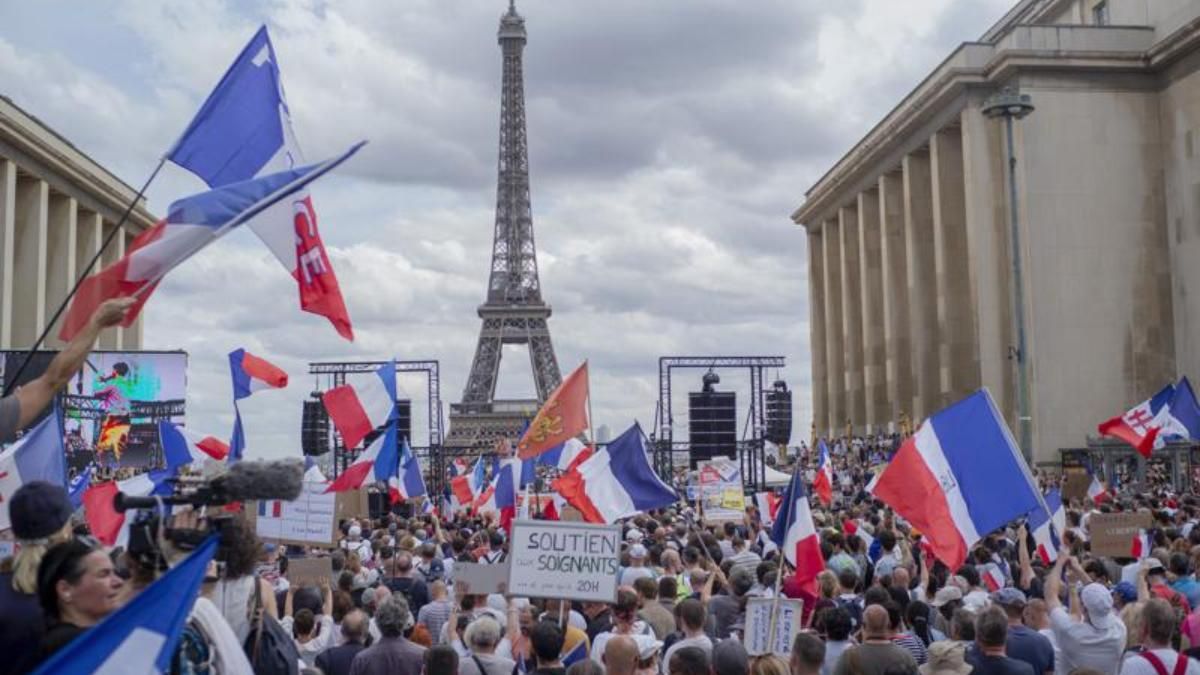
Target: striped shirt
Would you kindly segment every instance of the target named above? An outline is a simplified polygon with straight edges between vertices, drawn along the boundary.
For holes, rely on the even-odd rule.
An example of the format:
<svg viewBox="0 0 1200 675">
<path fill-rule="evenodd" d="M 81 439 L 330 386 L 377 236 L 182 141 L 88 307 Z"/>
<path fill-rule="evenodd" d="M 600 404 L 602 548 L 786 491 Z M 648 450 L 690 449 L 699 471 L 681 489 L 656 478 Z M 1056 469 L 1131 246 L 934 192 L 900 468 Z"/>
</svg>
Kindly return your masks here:
<svg viewBox="0 0 1200 675">
<path fill-rule="evenodd" d="M 440 599 L 428 603 L 421 607 L 418 613 L 418 617 L 417 622 L 425 626 L 429 631 L 431 636 L 441 636 L 442 627 L 448 620 L 452 612 L 453 606 L 447 599 Z"/>
<path fill-rule="evenodd" d="M 752 577 L 757 578 L 756 571 L 758 565 L 762 562 L 762 558 L 756 553 L 748 549 L 746 549 L 727 558 L 732 562 L 731 576 L 737 569 L 745 569 Z"/>
<path fill-rule="evenodd" d="M 892 637 L 891 641 L 896 645 L 906 650 L 914 659 L 919 665 L 927 663 L 928 658 L 928 652 L 926 647 L 922 641 L 917 637 L 911 634 L 900 634 Z"/>
</svg>

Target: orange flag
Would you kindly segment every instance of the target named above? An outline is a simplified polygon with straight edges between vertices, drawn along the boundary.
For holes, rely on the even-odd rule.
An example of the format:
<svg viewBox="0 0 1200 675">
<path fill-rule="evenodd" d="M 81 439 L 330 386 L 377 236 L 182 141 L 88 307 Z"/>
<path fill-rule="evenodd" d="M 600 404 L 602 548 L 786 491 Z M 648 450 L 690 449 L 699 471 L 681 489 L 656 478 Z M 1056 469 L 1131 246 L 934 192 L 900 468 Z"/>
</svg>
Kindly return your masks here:
<svg viewBox="0 0 1200 675">
<path fill-rule="evenodd" d="M 535 457 L 577 436 L 588 428 L 587 401 L 589 393 L 587 361 L 571 373 L 549 397 L 532 421 L 517 445 L 518 457 L 523 460 Z"/>
</svg>

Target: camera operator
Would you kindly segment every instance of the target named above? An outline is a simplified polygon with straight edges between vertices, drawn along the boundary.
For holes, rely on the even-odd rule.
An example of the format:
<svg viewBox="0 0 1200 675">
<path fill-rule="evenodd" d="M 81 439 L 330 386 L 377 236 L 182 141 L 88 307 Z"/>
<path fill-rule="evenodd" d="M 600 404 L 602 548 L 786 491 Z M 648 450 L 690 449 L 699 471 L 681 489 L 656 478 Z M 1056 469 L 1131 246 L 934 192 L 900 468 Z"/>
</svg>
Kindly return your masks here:
<svg viewBox="0 0 1200 675">
<path fill-rule="evenodd" d="M 112 561 L 102 548 L 77 538 L 53 545 L 44 555 L 38 569 L 38 596 L 46 621 L 46 631 L 41 642 L 41 659 L 46 659 L 117 609 L 120 602 L 123 581 L 115 572 Z"/>
<path fill-rule="evenodd" d="M 18 388 L 13 394 L 0 399 L 0 444 L 14 441 L 17 432 L 32 423 L 49 404 L 57 393 L 82 366 L 102 330 L 122 322 L 129 308 L 137 301 L 131 297 L 107 301 L 99 306 L 87 324 L 52 360 L 43 374 Z"/>
<path fill-rule="evenodd" d="M 240 642 L 244 643 L 251 630 L 251 618 L 254 607 L 254 583 L 260 586 L 263 606 L 267 614 L 275 619 L 279 618 L 274 590 L 269 582 L 255 574 L 256 566 L 263 552 L 261 543 L 254 531 L 250 529 L 243 518 L 237 516 L 225 525 L 226 531 L 223 541 L 231 542 L 226 552 L 222 577 L 213 587 L 210 597 L 220 610 Z"/>
<path fill-rule="evenodd" d="M 11 570 L 0 574 L 0 652 L 4 657 L 0 662 L 0 674 L 28 672 L 38 661 L 38 649 L 45 630 L 44 619 L 37 595 L 37 578 L 38 568 L 47 550 L 56 544 L 67 541 L 71 538 L 70 518 L 72 509 L 67 492 L 63 487 L 40 481 L 34 481 L 19 488 L 10 499 L 8 506 L 13 531 L 20 547 L 11 565 Z"/>
</svg>

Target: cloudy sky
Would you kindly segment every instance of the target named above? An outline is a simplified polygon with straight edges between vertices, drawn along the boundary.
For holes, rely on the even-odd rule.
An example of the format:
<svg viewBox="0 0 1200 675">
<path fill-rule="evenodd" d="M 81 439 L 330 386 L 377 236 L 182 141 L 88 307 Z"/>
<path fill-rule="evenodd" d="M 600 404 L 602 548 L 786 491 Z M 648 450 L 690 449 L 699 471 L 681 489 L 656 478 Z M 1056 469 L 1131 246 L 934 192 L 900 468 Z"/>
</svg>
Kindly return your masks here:
<svg viewBox="0 0 1200 675">
<path fill-rule="evenodd" d="M 1014 0 L 605 0 L 519 0 L 529 34 L 525 65 L 534 219 L 543 292 L 554 311 L 550 327 L 563 373 L 590 358 L 595 421 L 618 432 L 636 419 L 650 427 L 657 399 L 657 358 L 677 354 L 783 354 L 789 365 L 780 375 L 797 391 L 794 442 L 806 436 L 811 416 L 805 237 L 788 219 L 809 186 L 960 42 L 977 39 Z M 445 405 L 460 399 L 480 325 L 474 310 L 484 297 L 494 215 L 500 57 L 494 36 L 504 0 L 104 1 L 6 2 L 0 36 L 0 92 L 39 117 L 130 184 L 141 184 L 259 23 L 270 27 L 299 139 L 308 159 L 322 159 L 365 137 L 371 145 L 313 190 L 320 221 L 358 335 L 346 343 L 321 319 L 298 311 L 293 282 L 250 231 L 235 233 L 171 274 L 147 307 L 146 347 L 189 352 L 188 425 L 226 435 L 232 422 L 226 353 L 240 346 L 276 362 L 293 375 L 289 390 L 260 394 L 243 405 L 250 456 L 283 456 L 298 453 L 300 402 L 316 384 L 305 368 L 309 360 L 440 359 Z M 195 177 L 169 165 L 148 193 L 150 210 L 161 213 L 172 199 L 203 189 Z M 513 351 L 502 364 L 500 395 L 521 396 L 533 393 L 527 354 Z M 699 372 L 678 379 L 678 410 Z M 400 385 L 422 399 L 424 382 L 412 377 Z M 745 393 L 743 376 L 730 372 L 722 383 Z"/>
</svg>

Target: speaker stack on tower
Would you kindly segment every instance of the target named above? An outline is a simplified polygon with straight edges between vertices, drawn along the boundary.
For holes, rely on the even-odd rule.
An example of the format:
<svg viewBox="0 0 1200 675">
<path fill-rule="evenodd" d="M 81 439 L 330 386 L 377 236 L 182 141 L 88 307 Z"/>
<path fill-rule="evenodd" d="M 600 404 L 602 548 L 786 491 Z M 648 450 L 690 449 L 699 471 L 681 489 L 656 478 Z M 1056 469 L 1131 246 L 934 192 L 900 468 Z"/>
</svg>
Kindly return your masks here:
<svg viewBox="0 0 1200 675">
<path fill-rule="evenodd" d="M 711 372 L 704 374 L 702 392 L 689 392 L 689 440 L 690 448 L 689 459 L 691 468 L 695 469 L 698 462 L 711 460 L 715 456 L 736 457 L 737 445 L 736 392 L 716 392 L 712 386 L 720 382 L 717 373 Z"/>
<path fill-rule="evenodd" d="M 783 380 L 776 380 L 771 389 L 766 392 L 766 432 L 765 439 L 777 445 L 786 446 L 790 440 L 792 429 L 792 394 Z"/>
<path fill-rule="evenodd" d="M 313 456 L 322 455 L 330 451 L 330 420 L 318 393 L 314 397 L 303 402 L 301 443 L 303 454 Z"/>
</svg>

